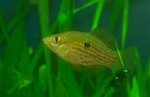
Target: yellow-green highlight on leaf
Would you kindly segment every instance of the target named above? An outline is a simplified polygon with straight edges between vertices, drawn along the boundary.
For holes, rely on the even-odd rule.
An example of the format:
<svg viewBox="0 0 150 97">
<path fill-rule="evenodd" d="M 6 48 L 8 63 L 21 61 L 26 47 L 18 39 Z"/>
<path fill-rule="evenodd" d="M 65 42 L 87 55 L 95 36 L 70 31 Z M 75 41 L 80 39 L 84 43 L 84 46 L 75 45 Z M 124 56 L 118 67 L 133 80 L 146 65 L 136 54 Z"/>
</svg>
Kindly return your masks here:
<svg viewBox="0 0 150 97">
<path fill-rule="evenodd" d="M 33 48 L 34 47 L 28 47 L 29 53 L 31 55 L 32 55 L 34 51 Z"/>
<path fill-rule="evenodd" d="M 150 58 L 149 56 L 148 61 L 146 65 L 144 75 L 145 73 L 146 80 L 150 80 Z M 150 87 L 149 86 L 149 88 L 150 88 Z"/>
<path fill-rule="evenodd" d="M 104 97 L 112 97 L 112 94 L 116 91 L 115 88 L 111 87 L 108 89 L 108 91 L 105 95 Z"/>
<path fill-rule="evenodd" d="M 102 11 L 105 4 L 106 0 L 99 0 L 99 2 L 98 2 L 95 14 L 93 24 L 91 30 L 92 30 L 98 27 L 100 20 Z"/>
<path fill-rule="evenodd" d="M 47 87 L 47 65 L 46 64 L 42 64 L 44 65 L 40 66 L 39 71 L 39 76 L 38 74 L 39 80 L 39 85 L 41 93 L 45 94 L 43 93 L 46 91 Z"/>
<path fill-rule="evenodd" d="M 74 4 L 73 0 L 62 0 L 59 12 L 58 17 L 58 24 L 59 32 L 62 32 L 68 30 L 72 30 L 73 24 L 73 10 Z"/>
<path fill-rule="evenodd" d="M 75 8 L 73 12 L 73 14 L 75 14 L 84 9 L 93 5 L 98 2 L 100 1 L 98 0 L 90 0 L 89 2 L 82 6 L 78 8 Z"/>
<path fill-rule="evenodd" d="M 121 57 L 121 55 L 116 41 L 115 40 L 115 44 L 116 46 L 117 52 L 119 56 L 122 67 L 123 68 L 125 68 L 123 61 Z"/>
<path fill-rule="evenodd" d="M 125 46 L 126 40 L 128 27 L 128 23 L 129 11 L 129 0 L 124 0 L 124 4 L 123 17 L 122 31 L 122 50 Z"/>
<path fill-rule="evenodd" d="M 128 97 L 133 97 L 132 94 L 133 96 L 132 88 L 131 90 L 131 85 L 129 79 L 127 79 L 127 93 Z"/>
<path fill-rule="evenodd" d="M 103 83 L 101 87 L 98 87 L 98 89 L 96 93 L 92 97 L 108 97 L 104 95 L 106 94 L 107 92 L 109 92 L 110 87 L 108 87 L 110 83 L 113 80 L 114 77 L 111 76 L 111 77 L 108 77 L 108 78 L 104 79 Z M 110 92 L 114 92 L 111 89 Z M 109 93 L 107 95 L 108 95 Z M 109 97 L 109 96 L 108 96 Z"/>
<path fill-rule="evenodd" d="M 148 74 L 150 78 L 150 59 L 148 65 L 147 63 L 148 67 L 147 65 L 148 69 Z"/>
<path fill-rule="evenodd" d="M 49 0 L 37 0 L 38 2 L 37 1 L 38 5 L 38 6 L 40 21 L 41 27 L 42 37 L 48 36 L 47 35 L 49 32 L 50 24 L 49 17 L 50 19 L 49 14 Z"/>
<path fill-rule="evenodd" d="M 141 97 L 139 93 L 140 93 L 139 89 L 140 91 L 138 84 L 139 84 L 136 78 L 136 77 L 135 75 L 132 82 L 133 86 L 133 89 L 132 93 L 133 93 L 132 97 Z"/>
</svg>

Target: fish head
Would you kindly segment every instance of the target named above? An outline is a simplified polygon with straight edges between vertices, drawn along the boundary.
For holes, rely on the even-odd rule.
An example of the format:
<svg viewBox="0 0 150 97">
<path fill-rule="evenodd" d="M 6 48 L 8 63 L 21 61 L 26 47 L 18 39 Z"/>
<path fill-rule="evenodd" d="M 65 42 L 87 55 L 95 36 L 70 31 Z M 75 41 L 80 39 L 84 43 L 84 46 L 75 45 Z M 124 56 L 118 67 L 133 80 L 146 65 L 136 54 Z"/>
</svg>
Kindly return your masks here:
<svg viewBox="0 0 150 97">
<path fill-rule="evenodd" d="M 48 46 L 49 50 L 50 49 L 55 53 L 61 56 L 62 57 L 64 57 L 67 53 L 69 49 L 68 50 L 69 46 L 69 43 L 65 36 L 66 35 L 60 34 L 57 34 L 53 35 L 43 38 L 43 41 L 46 46 Z"/>
</svg>

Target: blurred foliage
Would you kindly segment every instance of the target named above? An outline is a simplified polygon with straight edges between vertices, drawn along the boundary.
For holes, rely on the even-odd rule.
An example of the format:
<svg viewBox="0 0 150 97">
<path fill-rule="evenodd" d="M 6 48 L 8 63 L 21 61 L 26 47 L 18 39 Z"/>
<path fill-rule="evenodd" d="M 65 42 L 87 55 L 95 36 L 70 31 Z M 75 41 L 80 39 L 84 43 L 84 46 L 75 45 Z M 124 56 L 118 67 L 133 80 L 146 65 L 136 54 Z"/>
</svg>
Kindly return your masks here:
<svg viewBox="0 0 150 97">
<path fill-rule="evenodd" d="M 137 49 L 136 51 L 135 68 L 136 70 L 132 80 L 128 78 L 128 74 L 124 71 L 115 75 L 111 74 L 112 73 L 107 74 L 104 72 L 94 76 L 89 75 L 86 69 L 83 68 L 82 73 L 77 72 L 72 69 L 69 64 L 50 52 L 44 45 L 40 42 L 38 48 L 34 49 L 28 45 L 25 33 L 25 23 L 26 17 L 30 9 L 31 0 L 22 0 L 20 9 L 20 3 L 18 4 L 16 0 L 14 0 L 14 4 L 15 14 L 11 20 L 7 24 L 5 17 L 2 7 L 0 5 L 0 45 L 5 47 L 4 55 L 0 59 L 0 97 L 47 97 L 112 97 L 116 95 L 122 97 L 122 95 L 130 97 L 149 97 L 150 95 L 148 90 L 150 90 L 150 61 L 149 59 L 145 69 L 144 70 L 140 61 L 140 56 Z M 93 23 L 91 26 L 91 30 L 98 27 L 105 4 L 107 0 L 88 0 L 88 2 L 82 6 L 77 9 L 75 5 L 75 1 L 71 0 L 62 0 L 61 3 L 58 15 L 55 21 L 53 22 L 50 21 L 50 13 L 52 9 L 49 8 L 50 0 L 40 0 L 34 1 L 31 2 L 37 4 L 41 29 L 41 37 L 44 37 L 56 31 L 60 33 L 68 30 L 72 30 L 74 26 L 74 17 L 78 12 L 91 6 L 96 5 L 96 9 L 94 18 Z M 115 0 L 115 2 L 112 10 L 112 14 L 110 19 L 109 31 L 114 32 L 119 16 L 123 13 L 122 20 L 122 48 L 124 48 L 126 40 L 128 27 L 129 5 L 129 0 Z"/>
</svg>

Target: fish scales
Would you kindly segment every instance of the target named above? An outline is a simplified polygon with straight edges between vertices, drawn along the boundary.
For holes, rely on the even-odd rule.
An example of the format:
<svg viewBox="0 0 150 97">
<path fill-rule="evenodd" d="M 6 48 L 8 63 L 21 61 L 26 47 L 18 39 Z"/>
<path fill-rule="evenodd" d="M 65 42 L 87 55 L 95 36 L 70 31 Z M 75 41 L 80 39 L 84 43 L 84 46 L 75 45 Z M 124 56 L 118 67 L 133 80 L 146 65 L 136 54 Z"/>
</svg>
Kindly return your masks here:
<svg viewBox="0 0 150 97">
<path fill-rule="evenodd" d="M 99 63 L 102 64 L 108 64 L 108 61 L 110 65 L 110 61 L 114 61 L 115 64 L 117 59 L 109 54 L 105 54 L 106 51 L 104 50 L 100 50 L 103 48 L 100 49 L 93 47 L 95 46 L 91 46 L 91 48 L 87 49 L 82 49 L 84 48 L 80 45 L 77 45 L 80 43 L 74 43 L 74 47 L 71 49 L 75 51 L 73 52 L 71 52 L 77 54 L 76 57 L 79 57 L 81 63 L 79 64 L 88 65 L 98 65 Z"/>
</svg>

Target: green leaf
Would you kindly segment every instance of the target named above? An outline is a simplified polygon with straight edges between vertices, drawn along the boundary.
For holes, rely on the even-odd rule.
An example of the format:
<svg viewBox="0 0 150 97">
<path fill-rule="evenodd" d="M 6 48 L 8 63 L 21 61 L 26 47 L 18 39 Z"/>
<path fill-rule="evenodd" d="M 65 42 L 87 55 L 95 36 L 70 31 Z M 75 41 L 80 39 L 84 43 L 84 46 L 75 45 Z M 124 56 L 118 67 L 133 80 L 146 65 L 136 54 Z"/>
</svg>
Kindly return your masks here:
<svg viewBox="0 0 150 97">
<path fill-rule="evenodd" d="M 131 96 L 136 97 L 143 97 L 141 96 L 140 95 L 140 90 L 139 85 L 135 76 L 133 79 L 132 85 L 133 83 L 133 90 L 132 94 L 134 94 Z"/>
<path fill-rule="evenodd" d="M 12 35 L 9 39 L 7 46 L 5 55 L 4 60 L 4 62 L 8 65 L 16 65 L 17 62 L 19 57 L 21 56 L 21 53 L 18 52 L 22 52 L 25 42 L 25 37 L 23 33 L 24 31 L 23 32 L 24 28 L 23 30 L 24 26 L 23 23 L 19 23 L 21 24 L 18 24 L 16 28 L 12 34 Z"/>
<path fill-rule="evenodd" d="M 42 37 L 43 37 L 47 36 L 50 30 L 49 31 L 50 27 L 50 22 L 49 11 L 50 13 L 49 8 L 49 0 L 37 0 L 39 15 L 41 29 Z M 53 81 L 52 74 L 53 76 L 52 71 L 52 65 L 51 54 L 48 48 L 44 47 L 45 59 L 47 67 L 48 75 L 47 74 L 48 80 L 48 86 L 49 90 L 48 94 L 49 92 L 49 97 L 54 97 L 54 90 Z"/>
<path fill-rule="evenodd" d="M 146 79 L 145 81 L 146 78 L 143 71 L 142 65 L 140 60 L 140 56 L 138 52 L 138 50 L 136 50 L 136 62 L 135 60 L 136 64 L 136 76 L 139 88 L 140 97 L 147 97 L 146 90 Z"/>
<path fill-rule="evenodd" d="M 107 91 L 108 89 L 109 83 L 110 83 L 113 78 L 114 77 L 109 77 L 105 79 L 101 87 L 99 87 L 99 89 L 97 91 L 92 97 L 102 97 L 106 94 L 105 93 L 109 92 Z"/>
<path fill-rule="evenodd" d="M 125 46 L 126 40 L 128 27 L 128 23 L 129 11 L 129 0 L 124 0 L 124 5 L 123 18 L 122 31 L 122 50 Z"/>
<path fill-rule="evenodd" d="M 43 44 L 41 43 L 35 52 L 30 62 L 29 71 L 30 72 L 32 72 L 32 74 L 39 61 L 43 52 Z"/>
<path fill-rule="evenodd" d="M 146 65 L 146 72 L 145 73 L 147 74 L 145 74 L 147 77 L 148 79 L 150 76 L 150 59 L 149 57 L 148 62 Z"/>
<path fill-rule="evenodd" d="M 97 6 L 94 18 L 93 24 L 91 30 L 93 30 L 98 27 L 100 20 L 103 8 L 105 4 L 106 0 L 99 0 L 99 4 L 98 2 Z"/>
<path fill-rule="evenodd" d="M 44 37 L 48 35 L 50 26 L 50 21 L 49 17 L 50 19 L 49 14 L 49 0 L 37 0 L 39 13 L 40 22 L 41 28 L 42 37 Z"/>
<path fill-rule="evenodd" d="M 55 85 L 55 97 L 68 97 L 69 92 L 68 94 L 67 92 L 67 89 L 64 83 L 62 82 L 61 77 L 62 76 L 57 76 L 55 79 L 56 84 Z"/>
<path fill-rule="evenodd" d="M 119 18 L 121 11 L 123 7 L 123 1 L 126 1 L 124 0 L 115 0 L 115 2 L 112 12 L 110 21 L 109 30 L 110 32 L 114 32 L 114 30 L 117 24 L 117 22 Z"/>
<path fill-rule="evenodd" d="M 38 83 L 38 85 L 40 88 L 40 90 L 41 94 L 45 95 L 44 94 L 47 88 L 47 65 L 42 65 L 39 69 Z"/>
<path fill-rule="evenodd" d="M 78 8 L 75 8 L 73 13 L 75 14 L 84 9 L 93 5 L 98 2 L 100 1 L 98 0 L 92 0 L 90 1 L 84 5 Z"/>
<path fill-rule="evenodd" d="M 112 97 L 112 95 L 116 90 L 115 89 L 111 87 L 105 95 L 104 97 Z"/>
<path fill-rule="evenodd" d="M 74 4 L 73 0 L 62 0 L 59 12 L 58 18 L 58 22 L 59 32 L 62 32 L 67 30 L 71 30 L 73 26 L 73 8 Z"/>
<path fill-rule="evenodd" d="M 59 64 L 58 62 L 59 66 L 59 72 L 58 77 L 59 75 L 61 79 L 62 77 L 62 80 L 66 89 L 67 93 L 68 93 L 68 97 L 84 97 L 83 93 L 82 93 L 81 89 L 78 84 L 76 80 L 75 75 L 74 75 L 72 70 L 70 66 L 71 65 L 61 59 L 59 57 L 58 60 Z"/>
<path fill-rule="evenodd" d="M 20 71 L 24 76 L 33 77 L 33 70 L 32 72 L 30 71 L 29 71 L 31 67 L 30 63 L 30 59 L 29 48 L 26 43 L 26 41 L 23 46 L 23 47 L 20 58 L 20 63 L 18 67 L 19 67 Z M 32 77 L 32 79 L 33 79 L 33 78 Z"/>
</svg>

